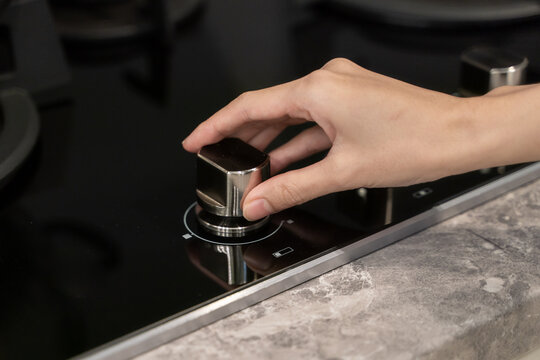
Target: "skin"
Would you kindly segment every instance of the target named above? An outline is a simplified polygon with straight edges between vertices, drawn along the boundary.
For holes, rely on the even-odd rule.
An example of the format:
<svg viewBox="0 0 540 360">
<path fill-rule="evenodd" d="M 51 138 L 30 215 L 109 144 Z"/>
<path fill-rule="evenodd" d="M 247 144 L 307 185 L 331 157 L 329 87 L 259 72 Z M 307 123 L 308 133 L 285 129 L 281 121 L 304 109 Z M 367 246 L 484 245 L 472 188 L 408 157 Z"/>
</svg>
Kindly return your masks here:
<svg viewBox="0 0 540 360">
<path fill-rule="evenodd" d="M 183 142 L 183 147 L 190 152 L 198 152 L 202 146 L 217 142 L 226 137 L 237 137 L 263 151 L 287 126 L 310 122 L 314 125 L 270 153 L 272 173 L 276 175 L 251 190 L 244 200 L 243 211 L 247 220 L 254 220 L 329 193 L 363 187 L 387 187 L 411 185 L 477 169 L 530 161 L 540 160 L 540 85 L 532 85 L 498 88 L 481 97 L 460 98 L 414 86 L 367 70 L 346 59 L 334 59 L 321 68 L 300 79 L 265 89 L 244 93 L 198 126 Z M 331 149 L 323 160 L 304 168 L 277 174 L 289 164 L 326 149 Z"/>
</svg>

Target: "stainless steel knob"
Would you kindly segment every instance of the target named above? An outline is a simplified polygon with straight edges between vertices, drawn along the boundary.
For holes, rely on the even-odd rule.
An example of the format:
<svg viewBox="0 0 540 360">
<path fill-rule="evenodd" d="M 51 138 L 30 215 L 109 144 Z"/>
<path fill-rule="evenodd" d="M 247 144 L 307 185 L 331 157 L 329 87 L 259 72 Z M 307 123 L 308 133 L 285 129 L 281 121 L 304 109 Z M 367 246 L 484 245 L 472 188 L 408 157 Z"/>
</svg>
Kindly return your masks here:
<svg viewBox="0 0 540 360">
<path fill-rule="evenodd" d="M 200 208 L 197 211 L 199 223 L 214 234 L 221 236 L 241 236 L 261 226 L 267 219 L 255 222 L 249 222 L 243 218 L 242 208 L 244 197 L 251 189 L 270 177 L 270 163 L 268 155 L 236 138 L 227 138 L 217 143 L 203 147 L 198 154 L 197 163 L 197 185 L 196 194 Z"/>
<path fill-rule="evenodd" d="M 474 96 L 484 94 L 495 88 L 506 85 L 520 85 L 525 83 L 528 63 L 528 59 L 515 53 L 496 48 L 486 47 L 475 47 L 464 52 L 461 56 L 461 82 L 460 93 L 465 96 Z"/>
</svg>

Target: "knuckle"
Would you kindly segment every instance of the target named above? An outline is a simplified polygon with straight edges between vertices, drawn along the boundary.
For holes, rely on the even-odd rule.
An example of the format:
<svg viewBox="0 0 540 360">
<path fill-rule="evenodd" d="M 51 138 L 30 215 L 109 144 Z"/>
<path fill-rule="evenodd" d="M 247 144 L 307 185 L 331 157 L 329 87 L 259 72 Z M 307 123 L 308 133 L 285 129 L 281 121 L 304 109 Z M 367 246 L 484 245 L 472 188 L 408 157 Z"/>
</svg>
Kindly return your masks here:
<svg viewBox="0 0 540 360">
<path fill-rule="evenodd" d="M 233 101 L 233 107 L 237 109 L 241 117 L 244 121 L 248 121 L 252 119 L 252 112 L 248 106 L 246 105 L 249 104 L 249 100 L 254 92 L 255 91 L 247 91 L 242 93 Z"/>
<path fill-rule="evenodd" d="M 305 77 L 305 80 L 310 84 L 314 85 L 318 85 L 322 82 L 327 80 L 329 76 L 330 75 L 328 70 L 324 69 L 318 69 L 313 71 Z"/>
<path fill-rule="evenodd" d="M 300 117 L 313 120 L 313 114 L 321 114 L 326 111 L 328 101 L 328 97 L 332 95 L 332 93 L 335 88 L 335 74 L 327 70 L 322 69 L 318 69 L 303 77 L 297 84 L 296 90 L 298 107 L 304 110 Z"/>
<path fill-rule="evenodd" d="M 215 121 L 210 124 L 211 128 L 212 126 L 212 131 L 222 137 L 226 137 L 227 135 L 226 129 L 225 128 L 225 124 L 221 121 Z"/>
<path fill-rule="evenodd" d="M 356 64 L 345 58 L 340 57 L 330 60 L 321 68 L 324 69 L 336 71 L 345 70 L 349 70 L 357 66 L 356 65 Z"/>
<path fill-rule="evenodd" d="M 244 101 L 250 97 L 252 96 L 253 91 L 248 91 L 241 93 L 237 98 L 238 101 Z"/>
<path fill-rule="evenodd" d="M 331 75 L 329 71 L 323 69 L 319 69 L 312 72 L 303 78 L 302 85 L 302 91 L 306 94 L 311 95 L 315 95 L 319 92 L 324 92 L 330 84 L 331 80 Z"/>
</svg>

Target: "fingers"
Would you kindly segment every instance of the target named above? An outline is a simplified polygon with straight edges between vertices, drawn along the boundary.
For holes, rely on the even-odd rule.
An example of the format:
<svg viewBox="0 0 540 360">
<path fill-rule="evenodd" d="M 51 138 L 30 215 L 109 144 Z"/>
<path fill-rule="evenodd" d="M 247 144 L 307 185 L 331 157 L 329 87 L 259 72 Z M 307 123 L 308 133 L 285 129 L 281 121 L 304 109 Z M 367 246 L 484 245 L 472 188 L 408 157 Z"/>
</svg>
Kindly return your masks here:
<svg viewBox="0 0 540 360">
<path fill-rule="evenodd" d="M 285 120 L 298 117 L 299 110 L 297 105 L 298 101 L 295 92 L 297 81 L 298 80 L 261 90 L 244 93 L 198 126 L 183 142 L 183 146 L 187 151 L 194 152 L 199 151 L 202 146 L 217 142 L 224 138 L 232 135 L 241 127 L 251 122 L 266 121 Z"/>
<path fill-rule="evenodd" d="M 281 124 L 277 124 L 269 127 L 261 131 L 257 134 L 251 138 L 247 142 L 254 147 L 262 151 L 264 151 L 273 140 L 285 129 L 286 125 Z"/>
<path fill-rule="evenodd" d="M 304 168 L 287 172 L 268 179 L 249 192 L 245 200 L 243 211 L 244 217 L 249 220 L 254 220 L 262 218 L 268 215 L 296 205 L 301 204 L 307 201 L 329 193 L 341 190 L 339 183 L 335 180 L 332 162 L 327 157 L 324 160 Z"/>
<path fill-rule="evenodd" d="M 195 152 L 199 151 L 202 146 L 217 142 L 226 137 L 234 136 L 239 129 L 250 123 L 267 121 L 276 122 L 284 122 L 288 125 L 302 123 L 297 120 L 311 121 L 310 113 L 300 104 L 306 100 L 305 88 L 301 86 L 302 82 L 306 83 L 305 79 L 315 78 L 309 75 L 304 78 L 299 79 L 283 84 L 261 90 L 244 93 L 198 126 L 182 143 L 186 151 Z M 322 69 L 336 73 L 348 74 L 353 73 L 362 68 L 347 59 L 337 58 L 328 62 Z M 261 141 L 262 146 L 270 136 L 258 138 L 256 142 Z M 315 88 L 319 88 L 321 84 L 317 84 Z"/>
<path fill-rule="evenodd" d="M 273 174 L 278 172 L 290 164 L 331 147 L 332 143 L 330 139 L 320 126 L 314 126 L 303 131 L 295 137 L 285 144 L 274 150 L 269 154 L 271 158 L 271 170 Z"/>
</svg>

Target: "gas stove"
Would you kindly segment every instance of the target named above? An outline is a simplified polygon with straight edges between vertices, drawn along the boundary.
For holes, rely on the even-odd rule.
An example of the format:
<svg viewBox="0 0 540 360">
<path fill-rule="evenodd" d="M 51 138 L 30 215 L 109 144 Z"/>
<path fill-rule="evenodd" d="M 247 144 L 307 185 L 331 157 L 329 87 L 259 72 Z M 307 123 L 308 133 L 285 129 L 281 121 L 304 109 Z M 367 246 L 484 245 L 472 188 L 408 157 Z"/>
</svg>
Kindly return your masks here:
<svg viewBox="0 0 540 360">
<path fill-rule="evenodd" d="M 241 218 L 241 194 L 267 176 L 267 156 L 232 139 L 201 152 L 198 156 L 182 151 L 181 141 L 199 123 L 243 91 L 268 86 L 302 76 L 340 55 L 376 71 L 436 90 L 468 96 L 508 81 L 523 81 L 514 71 L 491 72 L 488 65 L 497 59 L 497 69 L 529 70 L 529 81 L 534 81 L 540 64 L 539 25 L 529 23 L 500 29 L 426 32 L 371 23 L 360 24 L 337 15 L 292 8 L 286 0 L 254 5 L 249 1 L 230 4 L 209 1 L 200 18 L 175 35 L 173 50 L 161 54 L 163 61 L 155 62 L 155 46 L 140 44 L 66 49 L 72 80 L 67 100 L 39 107 L 40 137 L 26 162 L 0 188 L 0 358 L 69 358 L 108 359 L 128 358 L 169 341 L 394 242 L 539 177 L 540 163 L 524 164 L 482 170 L 403 188 L 359 189 L 329 195 L 250 224 Z M 169 81 L 149 81 L 153 86 L 143 91 L 132 82 L 134 72 Z M 493 45 L 528 57 L 505 56 L 477 47 L 465 53 L 472 45 Z M 302 129 L 289 129 L 272 146 L 285 142 Z M 314 161 L 325 154 L 310 158 L 296 167 Z"/>
</svg>

